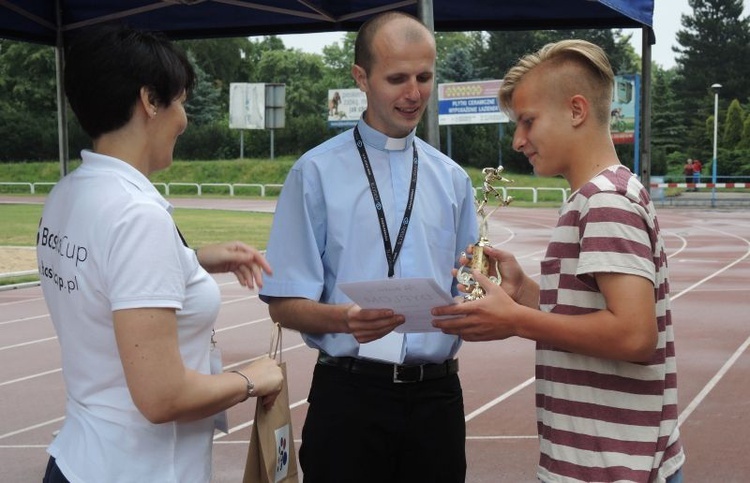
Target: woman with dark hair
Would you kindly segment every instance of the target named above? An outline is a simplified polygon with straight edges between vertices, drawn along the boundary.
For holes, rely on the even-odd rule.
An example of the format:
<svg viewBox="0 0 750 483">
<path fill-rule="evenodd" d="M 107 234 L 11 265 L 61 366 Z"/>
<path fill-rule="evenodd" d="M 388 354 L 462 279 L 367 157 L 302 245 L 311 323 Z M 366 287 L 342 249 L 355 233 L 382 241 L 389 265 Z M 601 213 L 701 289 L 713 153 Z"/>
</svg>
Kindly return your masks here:
<svg viewBox="0 0 750 483">
<path fill-rule="evenodd" d="M 265 405 L 272 405 L 282 385 L 281 369 L 268 356 L 224 374 L 217 351 L 212 350 L 212 332 L 220 301 L 219 287 L 209 273 L 234 272 L 241 284 L 249 288 L 262 285 L 262 272 L 270 273 L 270 266 L 256 249 L 237 241 L 190 249 L 171 218 L 172 208 L 147 179 L 151 173 L 170 166 L 175 141 L 188 125 L 184 104 L 194 82 L 194 72 L 185 55 L 161 35 L 136 31 L 122 26 L 101 26 L 82 31 L 66 52 L 65 83 L 69 103 L 92 142 L 92 149 L 82 151 L 82 165 L 57 184 L 46 201 L 37 237 L 37 253 L 43 292 L 60 342 L 67 397 L 65 424 L 47 451 L 51 454 L 44 482 L 206 482 L 210 480 L 212 436 L 217 415 L 249 397 L 260 397 Z"/>
</svg>

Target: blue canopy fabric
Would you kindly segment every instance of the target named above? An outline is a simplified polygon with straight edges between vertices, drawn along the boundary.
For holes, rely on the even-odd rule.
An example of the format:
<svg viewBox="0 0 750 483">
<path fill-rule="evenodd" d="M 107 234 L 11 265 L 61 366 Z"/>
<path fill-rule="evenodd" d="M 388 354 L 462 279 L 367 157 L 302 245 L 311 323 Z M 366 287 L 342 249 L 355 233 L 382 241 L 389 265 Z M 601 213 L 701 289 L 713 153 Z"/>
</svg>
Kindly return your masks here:
<svg viewBox="0 0 750 483">
<path fill-rule="evenodd" d="M 114 20 L 120 20 L 136 28 L 161 31 L 173 38 L 229 37 L 333 31 L 354 31 L 369 17 L 385 10 L 398 9 L 417 15 L 419 0 L 114 0 L 0 0 L 0 37 L 53 45 L 84 26 Z M 653 0 L 431 0 L 435 31 L 515 30 L 587 28 L 639 28 L 652 26 Z"/>
</svg>

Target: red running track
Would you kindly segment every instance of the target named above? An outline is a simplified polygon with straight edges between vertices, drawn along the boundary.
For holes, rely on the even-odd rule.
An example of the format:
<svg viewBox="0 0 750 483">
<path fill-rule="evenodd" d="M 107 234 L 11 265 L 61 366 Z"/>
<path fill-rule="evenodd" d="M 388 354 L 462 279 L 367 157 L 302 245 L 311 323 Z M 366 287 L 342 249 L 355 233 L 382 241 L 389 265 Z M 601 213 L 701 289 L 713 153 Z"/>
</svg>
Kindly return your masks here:
<svg viewBox="0 0 750 483">
<path fill-rule="evenodd" d="M 750 439 L 750 353 L 750 323 L 748 297 L 750 293 L 750 217 L 745 211 L 684 210 L 663 208 L 659 215 L 669 255 L 673 313 L 676 333 L 681 430 L 687 456 L 685 480 L 700 482 L 745 482 L 750 466 L 746 453 Z M 10 483 L 40 481 L 47 459 L 45 448 L 63 421 L 65 394 L 61 376 L 59 347 L 39 287 L 0 291 L 0 469 L 0 480 Z M 533 379 L 533 343 L 518 339 L 464 345 L 460 352 L 462 385 L 464 389 L 467 426 L 468 482 L 534 482 L 537 456 Z M 271 325 L 265 305 L 252 293 L 244 290 L 229 276 L 219 276 L 223 302 L 217 326 L 217 340 L 222 349 L 227 370 L 267 352 Z M 538 275 L 538 266 L 557 216 L 557 210 L 509 207 L 497 211 L 491 222 L 491 241 L 515 253 L 529 274 Z M 249 401 L 229 410 L 230 434 L 215 437 L 213 482 L 241 482 L 255 402 Z M 316 353 L 305 346 L 296 332 L 284 331 L 284 359 L 287 363 L 294 430 L 298 445 L 306 410 L 306 400 Z M 214 200 L 173 200 L 178 205 L 223 207 L 226 203 Z M 250 200 L 231 200 L 232 209 L 273 209 L 267 202 L 258 207 Z"/>
</svg>

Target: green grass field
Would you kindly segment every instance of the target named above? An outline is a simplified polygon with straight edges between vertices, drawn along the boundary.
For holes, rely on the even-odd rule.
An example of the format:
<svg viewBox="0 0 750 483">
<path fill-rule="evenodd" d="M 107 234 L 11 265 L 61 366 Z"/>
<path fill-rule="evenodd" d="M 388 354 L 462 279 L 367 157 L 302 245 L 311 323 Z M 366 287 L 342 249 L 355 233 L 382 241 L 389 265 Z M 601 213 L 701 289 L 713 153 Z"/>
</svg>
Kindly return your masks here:
<svg viewBox="0 0 750 483">
<path fill-rule="evenodd" d="M 0 245 L 5 246 L 34 246 L 37 229 L 42 210 L 42 205 L 10 204 L 0 204 L 0 217 L 3 221 L 0 225 Z"/>
<path fill-rule="evenodd" d="M 269 235 L 272 218 L 271 213 L 256 213 L 219 210 L 208 210 L 176 208 L 174 212 L 175 221 L 191 246 L 199 247 L 207 244 L 233 240 L 241 240 L 260 249 L 265 249 Z M 0 226 L 0 246 L 35 246 L 36 233 L 42 210 L 41 205 L 12 204 L 0 204 L 0 218 L 3 222 Z"/>
<path fill-rule="evenodd" d="M 266 248 L 273 214 L 218 210 L 208 210 L 177 208 L 174 211 L 174 219 L 191 246 L 196 247 L 224 241 L 240 240 L 262 250 Z M 37 229 L 42 210 L 42 205 L 14 204 L 0 204 L 0 217 L 3 221 L 0 225 L 0 246 L 35 246 Z M 0 278 L 0 285 L 5 285 L 37 281 L 38 276 L 22 276 L 9 278 Z"/>
</svg>

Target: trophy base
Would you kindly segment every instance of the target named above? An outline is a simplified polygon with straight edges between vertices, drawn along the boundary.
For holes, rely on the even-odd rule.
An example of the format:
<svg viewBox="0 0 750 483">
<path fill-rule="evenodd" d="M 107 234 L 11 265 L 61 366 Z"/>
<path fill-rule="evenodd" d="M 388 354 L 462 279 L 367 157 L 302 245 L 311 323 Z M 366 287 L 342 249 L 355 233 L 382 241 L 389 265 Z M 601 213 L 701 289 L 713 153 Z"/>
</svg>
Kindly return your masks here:
<svg viewBox="0 0 750 483">
<path fill-rule="evenodd" d="M 499 270 L 495 270 L 498 276 L 489 276 L 490 267 L 489 258 L 484 255 L 484 247 L 489 245 L 489 240 L 483 237 L 473 246 L 471 263 L 459 269 L 456 277 L 457 281 L 463 285 L 467 286 L 470 290 L 464 297 L 464 301 L 473 301 L 483 298 L 487 293 L 475 279 L 472 273 L 473 270 L 477 270 L 484 275 L 489 277 L 490 281 L 497 285 L 500 284 Z"/>
</svg>

